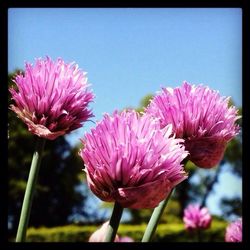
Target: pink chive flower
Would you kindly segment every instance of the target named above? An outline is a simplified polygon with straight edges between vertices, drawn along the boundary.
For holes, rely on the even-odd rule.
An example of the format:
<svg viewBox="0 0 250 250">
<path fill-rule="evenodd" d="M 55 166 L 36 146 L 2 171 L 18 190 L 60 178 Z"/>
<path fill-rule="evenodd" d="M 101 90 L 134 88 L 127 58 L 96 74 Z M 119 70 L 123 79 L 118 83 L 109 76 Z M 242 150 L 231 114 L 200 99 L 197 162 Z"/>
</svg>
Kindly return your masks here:
<svg viewBox="0 0 250 250">
<path fill-rule="evenodd" d="M 112 116 L 106 114 L 104 117 L 90 133 L 86 133 L 84 139 L 82 140 L 83 148 L 79 153 L 87 167 L 83 170 L 86 172 L 88 184 L 93 193 L 102 200 L 109 202 L 116 201 L 122 206 L 136 209 L 145 208 L 152 208 L 157 206 L 159 202 L 166 198 L 171 189 L 182 181 L 187 178 L 181 162 L 188 154 L 184 148 L 182 139 L 177 139 L 169 136 L 173 133 L 171 125 L 161 129 L 158 120 L 148 115 L 140 117 L 138 113 L 134 111 L 124 111 L 119 114 L 116 110 Z"/>
<path fill-rule="evenodd" d="M 184 82 L 182 86 L 174 89 L 170 88 L 163 88 L 162 92 L 154 97 L 149 105 L 146 109 L 146 113 L 152 114 L 154 116 L 159 118 L 161 123 L 161 128 L 171 123 L 173 126 L 173 131 L 177 138 L 181 138 L 185 139 L 185 149 L 190 152 L 189 159 L 198 166 L 202 168 L 211 168 L 218 164 L 222 158 L 227 144 L 239 131 L 239 126 L 234 123 L 241 116 L 237 116 L 237 111 L 234 106 L 228 107 L 229 98 L 221 97 L 218 92 L 210 89 L 201 85 L 197 86 L 191 85 L 187 82 Z"/>
<path fill-rule="evenodd" d="M 184 211 L 184 215 L 183 220 L 185 224 L 185 228 L 189 231 L 195 230 L 198 229 L 206 229 L 210 227 L 212 219 L 211 215 L 210 215 L 208 210 L 206 207 L 200 208 L 200 206 L 198 205 L 194 205 L 190 204 Z"/>
<path fill-rule="evenodd" d="M 106 234 L 108 229 L 109 221 L 106 222 L 98 229 L 91 235 L 88 241 L 89 242 L 105 242 L 105 240 Z M 119 242 L 119 238 L 117 234 L 114 241 L 115 242 Z"/>
<path fill-rule="evenodd" d="M 226 227 L 225 241 L 228 242 L 242 242 L 242 218 L 241 218 L 237 220 L 228 225 L 227 229 Z"/>
<path fill-rule="evenodd" d="M 17 75 L 14 80 L 17 86 L 17 90 L 10 88 L 10 92 L 14 101 L 10 108 L 27 125 L 30 132 L 44 138 L 52 140 L 56 139 L 57 137 L 68 133 L 82 126 L 82 123 L 86 121 L 93 116 L 92 112 L 88 109 L 88 105 L 94 98 L 93 94 L 87 90 L 88 85 L 87 82 L 86 73 L 79 69 L 77 64 L 74 63 L 66 64 L 62 59 L 58 58 L 54 63 L 48 56 L 44 59 L 37 59 L 34 65 L 26 63 L 24 75 L 22 74 Z"/>
</svg>

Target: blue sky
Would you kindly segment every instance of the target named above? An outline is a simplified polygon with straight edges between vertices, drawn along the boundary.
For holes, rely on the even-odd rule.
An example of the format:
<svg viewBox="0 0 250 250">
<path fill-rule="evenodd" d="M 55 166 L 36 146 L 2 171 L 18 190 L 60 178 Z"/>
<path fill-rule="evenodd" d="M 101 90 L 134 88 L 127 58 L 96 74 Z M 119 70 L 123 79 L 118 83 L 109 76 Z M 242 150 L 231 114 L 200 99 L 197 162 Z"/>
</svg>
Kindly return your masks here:
<svg viewBox="0 0 250 250">
<path fill-rule="evenodd" d="M 151 93 L 155 93 L 165 86 L 174 87 L 181 85 L 184 79 L 194 84 L 203 83 L 213 89 L 219 90 L 222 96 L 231 96 L 237 106 L 242 106 L 242 10 L 238 8 L 75 8 L 10 8 L 8 24 L 8 68 L 10 73 L 17 68 L 24 69 L 24 61 L 33 62 L 35 58 L 49 56 L 53 59 L 60 57 L 67 62 L 75 61 L 83 70 L 88 72 L 88 78 L 96 98 L 91 106 L 95 115 L 94 121 L 100 120 L 104 112 L 112 113 L 116 109 L 122 109 L 129 106 L 136 107 L 144 96 Z M 76 144 L 85 132 L 95 125 L 89 121 L 83 128 L 78 130 L 67 137 L 71 144 Z"/>
</svg>

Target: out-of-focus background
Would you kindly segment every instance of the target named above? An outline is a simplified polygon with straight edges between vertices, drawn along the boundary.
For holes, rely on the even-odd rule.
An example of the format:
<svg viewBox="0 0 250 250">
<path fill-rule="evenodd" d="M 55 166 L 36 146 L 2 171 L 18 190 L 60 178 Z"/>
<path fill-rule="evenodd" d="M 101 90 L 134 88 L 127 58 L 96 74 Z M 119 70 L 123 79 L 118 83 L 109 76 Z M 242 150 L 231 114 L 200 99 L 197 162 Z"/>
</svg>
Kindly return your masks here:
<svg viewBox="0 0 250 250">
<path fill-rule="evenodd" d="M 80 147 L 80 138 L 93 127 L 95 122 L 101 119 L 103 114 L 126 108 L 134 108 L 140 112 L 147 105 L 151 97 L 163 88 L 180 86 L 184 80 L 196 84 L 201 83 L 219 91 L 222 96 L 231 96 L 231 101 L 241 112 L 242 100 L 242 10 L 238 8 L 67 8 L 9 8 L 8 13 L 8 56 L 9 86 L 13 85 L 12 78 L 19 71 L 24 70 L 25 61 L 33 63 L 36 58 L 50 56 L 53 60 L 60 56 L 66 62 L 75 61 L 88 75 L 89 82 L 96 97 L 91 107 L 95 116 L 92 122 L 85 123 L 83 127 L 67 135 L 47 144 L 41 167 L 30 220 L 30 227 L 28 231 L 28 241 L 87 241 L 89 236 L 103 222 L 109 219 L 112 208 L 112 204 L 102 202 L 87 188 L 82 159 L 77 155 Z M 204 233 L 204 241 L 224 241 L 225 229 L 229 222 L 242 216 L 242 138 L 241 133 L 228 144 L 223 161 L 216 167 L 209 170 L 199 169 L 190 162 L 185 169 L 189 172 L 189 178 L 177 187 L 160 222 L 154 241 L 196 241 L 184 229 L 182 218 L 184 208 L 191 203 L 202 204 L 208 208 L 213 217 L 212 227 Z M 28 133 L 25 125 L 17 118 L 13 112 L 9 111 L 9 179 L 8 224 L 9 240 L 13 240 L 15 236 L 31 160 L 33 151 L 34 137 Z M 139 210 L 125 209 L 118 234 L 130 236 L 139 242 L 152 211 L 151 209 Z"/>
</svg>

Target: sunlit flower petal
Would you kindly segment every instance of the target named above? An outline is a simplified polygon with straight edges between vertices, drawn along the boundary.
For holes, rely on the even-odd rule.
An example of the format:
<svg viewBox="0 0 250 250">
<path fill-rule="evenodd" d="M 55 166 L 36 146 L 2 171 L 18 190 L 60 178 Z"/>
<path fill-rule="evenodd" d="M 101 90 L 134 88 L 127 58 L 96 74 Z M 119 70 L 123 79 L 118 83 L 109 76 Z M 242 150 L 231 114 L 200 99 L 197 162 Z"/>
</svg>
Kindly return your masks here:
<svg viewBox="0 0 250 250">
<path fill-rule="evenodd" d="M 187 155 L 183 145 L 183 140 L 172 137 L 172 126 L 170 125 L 161 130 L 158 120 L 149 115 L 140 117 L 136 111 L 123 111 L 120 115 L 117 111 L 111 116 L 107 114 L 104 117 L 90 133 L 87 133 L 82 141 L 84 148 L 79 152 L 85 164 L 88 184 L 93 193 L 101 199 L 105 201 L 116 201 L 124 207 L 135 208 L 152 208 L 157 206 L 159 202 L 166 198 L 172 188 L 187 178 L 181 162 Z"/>
<path fill-rule="evenodd" d="M 222 158 L 227 144 L 239 131 L 239 126 L 234 123 L 241 116 L 237 116 L 237 111 L 234 106 L 228 107 L 229 98 L 221 97 L 218 92 L 210 89 L 201 85 L 197 86 L 184 82 L 182 86 L 174 89 L 170 88 L 163 88 L 162 92 L 154 97 L 149 105 L 146 109 L 146 112 L 160 119 L 162 128 L 169 124 L 173 124 L 173 131 L 177 138 L 183 138 L 185 141 L 185 147 L 190 153 L 189 159 L 198 166 L 204 168 L 211 168 L 218 164 Z"/>
<path fill-rule="evenodd" d="M 27 126 L 30 132 L 44 138 L 52 140 L 71 131 L 81 127 L 83 122 L 87 121 L 91 117 L 93 117 L 92 111 L 88 109 L 88 104 L 93 100 L 94 96 L 87 88 L 88 87 L 86 73 L 79 69 L 75 63 L 66 64 L 63 60 L 59 58 L 54 62 L 48 57 L 44 59 L 37 59 L 34 66 L 28 63 L 27 62 L 24 74 L 17 75 L 14 80 L 17 86 L 17 91 L 13 86 L 10 90 L 14 103 L 10 107 Z"/>
</svg>

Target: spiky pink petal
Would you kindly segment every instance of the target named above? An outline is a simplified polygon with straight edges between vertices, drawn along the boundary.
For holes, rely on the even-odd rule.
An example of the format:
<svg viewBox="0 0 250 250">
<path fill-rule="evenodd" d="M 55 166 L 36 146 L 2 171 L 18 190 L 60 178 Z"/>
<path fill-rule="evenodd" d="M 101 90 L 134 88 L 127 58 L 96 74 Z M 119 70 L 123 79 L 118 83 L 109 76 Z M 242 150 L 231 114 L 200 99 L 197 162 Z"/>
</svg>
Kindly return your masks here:
<svg viewBox="0 0 250 250">
<path fill-rule="evenodd" d="M 210 89 L 201 85 L 196 86 L 184 81 L 182 86 L 174 89 L 170 88 L 163 88 L 162 92 L 155 96 L 149 105 L 146 109 L 146 113 L 150 114 L 160 119 L 162 128 L 169 124 L 173 124 L 173 131 L 177 138 L 183 138 L 185 141 L 185 146 L 190 154 L 190 160 L 194 162 L 197 166 L 204 168 L 211 168 L 218 164 L 222 158 L 227 144 L 232 138 L 238 134 L 239 130 L 239 126 L 234 123 L 241 116 L 237 116 L 237 111 L 234 106 L 228 107 L 229 98 L 221 97 L 218 92 Z"/>
<path fill-rule="evenodd" d="M 183 140 L 172 137 L 172 126 L 170 125 L 161 130 L 158 120 L 149 115 L 140 116 L 136 111 L 124 111 L 121 113 L 116 112 L 111 116 L 107 114 L 104 117 L 90 133 L 87 133 L 82 141 L 84 147 L 79 153 L 85 164 L 88 184 L 93 193 L 101 199 L 105 201 L 116 201 L 124 207 L 134 208 L 138 209 L 143 208 L 152 208 L 157 206 L 161 200 L 167 197 L 171 189 L 182 181 L 187 178 L 181 162 L 187 155 L 183 145 Z"/>
</svg>

